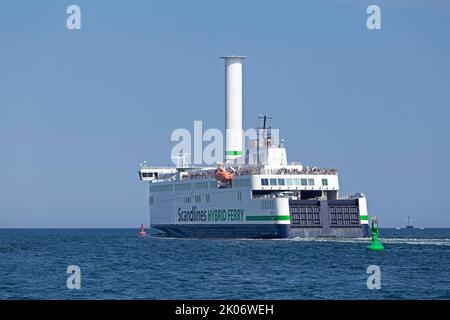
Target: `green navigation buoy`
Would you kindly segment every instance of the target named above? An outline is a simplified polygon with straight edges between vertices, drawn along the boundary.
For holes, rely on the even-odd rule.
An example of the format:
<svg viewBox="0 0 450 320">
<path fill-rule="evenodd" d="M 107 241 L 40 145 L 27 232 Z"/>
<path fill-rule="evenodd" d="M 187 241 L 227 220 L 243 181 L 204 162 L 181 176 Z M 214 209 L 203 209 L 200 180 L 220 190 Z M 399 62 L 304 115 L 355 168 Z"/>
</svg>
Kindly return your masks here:
<svg viewBox="0 0 450 320">
<path fill-rule="evenodd" d="M 382 244 L 379 240 L 378 222 L 376 217 L 372 219 L 372 243 L 366 248 L 369 250 L 376 251 L 380 251 L 384 250 L 384 246 Z"/>
</svg>

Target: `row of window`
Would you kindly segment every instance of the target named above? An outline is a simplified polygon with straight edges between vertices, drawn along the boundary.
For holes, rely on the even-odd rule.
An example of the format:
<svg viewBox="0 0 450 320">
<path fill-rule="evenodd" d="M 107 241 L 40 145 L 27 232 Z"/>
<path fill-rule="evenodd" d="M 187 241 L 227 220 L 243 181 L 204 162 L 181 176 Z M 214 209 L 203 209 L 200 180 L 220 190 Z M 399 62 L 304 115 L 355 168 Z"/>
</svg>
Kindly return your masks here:
<svg viewBox="0 0 450 320">
<path fill-rule="evenodd" d="M 150 192 L 162 192 L 173 191 L 173 185 L 171 184 L 167 184 L 169 185 L 154 185 L 156 186 L 151 185 L 150 188 Z"/>
<path fill-rule="evenodd" d="M 202 196 L 198 195 L 196 196 L 194 196 L 194 200 L 196 203 L 200 203 L 202 200 Z M 242 193 L 243 192 L 239 191 L 237 192 L 236 193 L 237 197 L 237 201 L 242 201 Z M 190 203 L 192 202 L 192 198 L 190 197 L 185 197 L 184 200 L 185 203 Z M 210 196 L 211 195 L 207 194 L 205 196 L 205 201 L 208 203 L 210 203 Z M 153 197 L 151 201 L 153 205 Z"/>
<path fill-rule="evenodd" d="M 185 183 L 183 184 L 175 184 L 175 191 L 190 191 L 191 189 L 191 184 L 189 183 Z"/>
<path fill-rule="evenodd" d="M 314 186 L 315 184 L 314 178 L 262 178 L 261 181 L 261 185 L 264 186 Z M 322 179 L 321 180 L 322 186 L 328 186 L 328 179 L 324 178 Z"/>
<path fill-rule="evenodd" d="M 250 179 L 237 179 L 232 181 L 232 186 L 235 187 L 250 187 Z"/>
<path fill-rule="evenodd" d="M 315 178 L 261 178 L 261 186 L 315 186 Z M 160 192 L 173 191 L 173 187 L 172 183 L 167 185 L 160 185 L 150 186 L 150 192 Z M 237 179 L 232 182 L 233 187 L 250 187 L 250 179 Z M 192 186 L 191 183 L 183 183 L 179 184 L 175 184 L 175 191 L 191 191 Z M 198 182 L 194 184 L 196 190 L 201 189 L 208 189 L 208 182 Z M 209 188 L 217 188 L 217 181 L 209 181 Z M 325 179 L 321 179 L 321 186 L 328 186 L 328 179 L 324 178 Z"/>
<path fill-rule="evenodd" d="M 199 196 L 194 196 L 194 200 L 196 203 L 200 203 L 202 200 L 202 196 L 198 195 Z M 190 203 L 192 202 L 192 198 L 190 197 L 186 197 L 185 199 L 184 197 L 184 202 L 186 203 Z M 208 204 L 210 201 L 210 196 L 211 195 L 207 194 L 205 196 L 205 200 Z"/>
<path fill-rule="evenodd" d="M 205 182 L 196 182 L 194 185 L 196 190 L 202 189 L 206 189 L 211 188 L 217 188 L 218 184 L 217 181 L 210 181 L 209 184 L 206 180 Z M 167 185 L 155 185 L 150 186 L 150 192 L 156 192 L 173 191 L 173 187 L 172 183 Z M 232 182 L 232 187 L 250 187 L 250 179 L 237 179 Z M 181 183 L 179 184 L 175 184 L 175 191 L 191 191 L 192 187 L 192 183 Z"/>
</svg>

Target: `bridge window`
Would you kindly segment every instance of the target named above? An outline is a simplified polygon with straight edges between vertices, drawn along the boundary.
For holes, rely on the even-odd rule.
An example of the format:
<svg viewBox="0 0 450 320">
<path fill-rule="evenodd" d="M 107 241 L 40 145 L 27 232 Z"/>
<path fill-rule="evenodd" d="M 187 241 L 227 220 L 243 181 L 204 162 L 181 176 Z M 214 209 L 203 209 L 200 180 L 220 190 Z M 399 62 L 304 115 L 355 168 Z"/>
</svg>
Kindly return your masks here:
<svg viewBox="0 0 450 320">
<path fill-rule="evenodd" d="M 314 180 L 315 179 L 311 178 L 309 179 L 308 180 L 308 185 L 310 186 L 314 186 Z"/>
<path fill-rule="evenodd" d="M 322 186 L 328 186 L 328 179 L 322 179 Z"/>
<path fill-rule="evenodd" d="M 301 184 L 302 186 L 306 186 L 307 184 L 307 179 L 302 178 L 301 180 Z"/>
<path fill-rule="evenodd" d="M 277 184 L 277 179 L 270 179 L 270 185 L 272 186 L 276 186 Z"/>
<path fill-rule="evenodd" d="M 280 186 L 284 186 L 285 184 L 285 179 L 278 179 L 278 185 Z"/>
<path fill-rule="evenodd" d="M 293 180 L 290 178 L 289 178 L 285 179 L 285 181 L 287 186 L 291 186 L 293 184 Z"/>
<path fill-rule="evenodd" d="M 264 186 L 268 186 L 269 184 L 269 183 L 268 179 L 264 178 L 262 179 L 261 180 L 261 185 Z"/>
<path fill-rule="evenodd" d="M 153 177 L 153 173 L 149 172 L 143 172 L 142 175 L 142 177 L 146 178 L 147 177 Z"/>
<path fill-rule="evenodd" d="M 294 185 L 301 185 L 300 179 L 299 178 L 295 178 L 293 179 Z"/>
</svg>

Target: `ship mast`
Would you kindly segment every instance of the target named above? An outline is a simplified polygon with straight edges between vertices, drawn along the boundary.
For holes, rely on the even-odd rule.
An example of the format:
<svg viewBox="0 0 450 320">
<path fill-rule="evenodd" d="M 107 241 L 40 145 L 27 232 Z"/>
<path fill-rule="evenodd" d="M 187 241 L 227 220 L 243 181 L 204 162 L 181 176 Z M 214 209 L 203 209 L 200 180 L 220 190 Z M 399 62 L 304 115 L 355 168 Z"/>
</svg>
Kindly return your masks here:
<svg viewBox="0 0 450 320">
<path fill-rule="evenodd" d="M 271 126 L 267 131 L 267 137 L 265 137 L 267 126 L 268 121 L 272 119 L 272 117 L 268 117 L 267 115 L 261 116 L 263 115 L 258 115 L 259 125 L 258 124 L 257 139 L 257 166 L 261 165 L 260 158 L 260 134 L 262 130 L 263 136 L 263 140 L 266 145 L 266 149 L 269 145 L 269 141 L 271 141 Z M 263 124 L 261 128 L 261 122 L 261 120 Z"/>
</svg>

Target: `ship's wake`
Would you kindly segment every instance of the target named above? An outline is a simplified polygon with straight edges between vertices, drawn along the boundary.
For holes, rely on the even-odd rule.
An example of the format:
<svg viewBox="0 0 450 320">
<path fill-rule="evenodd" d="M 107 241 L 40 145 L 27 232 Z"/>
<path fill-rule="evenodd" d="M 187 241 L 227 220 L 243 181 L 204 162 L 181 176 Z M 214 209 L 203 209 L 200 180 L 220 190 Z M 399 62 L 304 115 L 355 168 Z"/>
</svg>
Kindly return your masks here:
<svg viewBox="0 0 450 320">
<path fill-rule="evenodd" d="M 446 246 L 450 246 L 450 239 L 436 239 L 414 238 L 380 238 L 380 242 L 387 244 L 397 244 L 420 245 L 429 245 Z M 352 243 L 370 243 L 370 238 L 310 238 L 306 238 L 297 237 L 288 240 L 293 241 L 299 241 L 322 242 L 329 242 Z"/>
<path fill-rule="evenodd" d="M 318 242 L 349 243 L 369 244 L 372 240 L 369 238 L 327 238 L 299 237 L 284 239 L 262 239 L 240 238 L 229 239 L 217 238 L 210 239 L 192 238 L 179 238 L 171 237 L 163 233 L 159 233 L 157 234 L 153 234 L 149 237 L 156 239 L 190 240 L 205 240 L 228 241 L 235 241 L 239 242 L 244 241 L 286 241 L 309 242 Z M 425 245 L 446 246 L 450 247 L 450 239 L 446 238 L 399 238 L 380 238 L 380 241 L 384 244 L 390 244 L 394 245 L 398 244 L 417 245 Z"/>
</svg>

